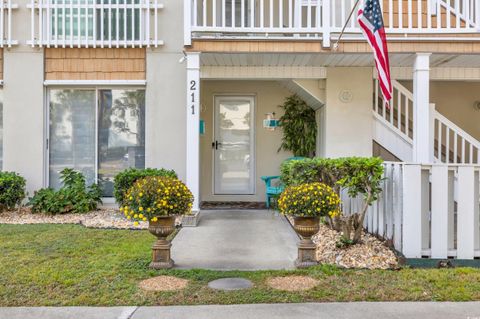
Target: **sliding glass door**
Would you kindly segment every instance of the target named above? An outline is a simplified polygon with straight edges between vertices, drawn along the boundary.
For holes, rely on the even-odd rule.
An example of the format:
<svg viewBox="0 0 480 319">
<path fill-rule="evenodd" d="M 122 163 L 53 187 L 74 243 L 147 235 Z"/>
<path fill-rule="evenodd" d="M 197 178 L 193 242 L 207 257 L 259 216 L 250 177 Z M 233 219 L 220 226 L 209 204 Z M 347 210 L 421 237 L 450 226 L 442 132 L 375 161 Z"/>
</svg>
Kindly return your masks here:
<svg viewBox="0 0 480 319">
<path fill-rule="evenodd" d="M 113 196 L 113 179 L 117 173 L 129 167 L 144 168 L 145 162 L 145 95 L 143 90 L 99 90 L 98 134 L 98 179 L 105 196 Z"/>
<path fill-rule="evenodd" d="M 55 89 L 50 91 L 50 123 L 49 128 L 50 132 L 49 145 L 49 175 L 50 187 L 57 188 L 61 187 L 60 178 L 60 172 L 65 168 L 72 168 L 82 172 L 86 178 L 88 185 L 96 181 L 95 170 L 95 149 L 96 145 L 95 136 L 96 101 L 94 90 L 64 89 L 59 90 Z"/>
<path fill-rule="evenodd" d="M 129 167 L 145 168 L 145 91 L 141 89 L 123 89 L 95 88 L 93 89 L 50 89 L 49 124 L 49 185 L 55 189 L 61 186 L 59 175 L 60 171 L 65 168 L 73 168 L 82 172 L 86 177 L 88 183 L 98 182 L 102 189 L 104 197 L 111 197 L 113 193 L 113 179 L 117 173 Z"/>
</svg>

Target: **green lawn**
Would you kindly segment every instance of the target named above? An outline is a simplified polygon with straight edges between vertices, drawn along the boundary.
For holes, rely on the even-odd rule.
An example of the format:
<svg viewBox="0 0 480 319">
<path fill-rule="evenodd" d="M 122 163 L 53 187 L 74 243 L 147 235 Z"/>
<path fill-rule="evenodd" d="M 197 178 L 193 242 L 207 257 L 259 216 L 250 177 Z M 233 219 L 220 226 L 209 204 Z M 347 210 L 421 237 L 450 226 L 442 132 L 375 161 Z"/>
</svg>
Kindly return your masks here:
<svg viewBox="0 0 480 319">
<path fill-rule="evenodd" d="M 291 302 L 338 301 L 434 300 L 439 301 L 453 300 L 457 301 L 480 300 L 480 270 L 467 268 L 422 270 L 406 269 L 395 271 L 343 270 L 328 266 L 321 266 L 307 270 L 285 271 L 225 272 L 201 270 L 184 271 L 180 270 L 156 271 L 148 269 L 151 245 L 155 239 L 146 231 L 95 230 L 73 225 L 0 225 L 0 306 L 123 305 L 215 304 Z M 299 293 L 280 292 L 266 286 L 265 280 L 273 275 L 306 274 L 318 279 L 322 284 L 310 291 Z M 138 281 L 161 274 L 173 275 L 191 280 L 189 286 L 184 291 L 163 293 L 146 293 L 137 288 Z M 237 292 L 218 292 L 210 290 L 206 285 L 210 280 L 231 276 L 240 276 L 251 280 L 256 284 L 253 289 Z"/>
</svg>

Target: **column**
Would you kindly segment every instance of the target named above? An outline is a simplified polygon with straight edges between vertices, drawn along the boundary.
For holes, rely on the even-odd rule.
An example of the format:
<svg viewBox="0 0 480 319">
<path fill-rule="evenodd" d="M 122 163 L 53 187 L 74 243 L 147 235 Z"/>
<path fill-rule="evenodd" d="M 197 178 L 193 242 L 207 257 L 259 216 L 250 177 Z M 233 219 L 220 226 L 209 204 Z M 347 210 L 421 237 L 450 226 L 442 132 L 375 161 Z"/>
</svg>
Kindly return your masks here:
<svg viewBox="0 0 480 319">
<path fill-rule="evenodd" d="M 199 188 L 199 163 L 200 159 L 199 152 L 200 136 L 199 132 L 200 112 L 200 105 L 199 101 L 200 95 L 200 53 L 196 52 L 191 53 L 187 53 L 187 92 L 186 101 L 187 113 L 186 158 L 186 181 L 188 187 L 194 195 L 195 199 L 192 209 L 194 212 L 199 211 L 199 197 L 200 193 Z"/>
<path fill-rule="evenodd" d="M 372 120 L 372 103 L 373 79 L 372 68 L 353 67 L 349 68 L 345 67 L 333 67 L 327 69 L 326 94 L 326 99 L 324 115 L 323 141 L 324 141 L 323 156 L 333 158 L 353 156 L 372 156 L 372 141 L 373 137 Z"/>
<path fill-rule="evenodd" d="M 413 161 L 419 163 L 432 163 L 434 159 L 433 139 L 432 114 L 432 110 L 430 106 L 429 87 L 429 63 L 430 53 L 417 53 L 415 60 L 413 74 L 413 125 L 414 129 L 413 134 Z"/>
<path fill-rule="evenodd" d="M 43 49 L 33 48 L 25 43 L 25 39 L 31 39 L 30 24 L 25 21 L 30 21 L 30 10 L 24 9 L 30 0 L 19 0 L 14 2 L 20 7 L 15 12 L 12 21 L 12 38 L 19 41 L 19 45 L 3 50 L 4 80 L 4 107 L 3 122 L 4 126 L 3 135 L 3 154 L 4 158 L 3 170 L 16 172 L 23 176 L 27 182 L 26 188 L 30 196 L 38 189 L 46 186 L 46 135 L 48 128 L 45 123 L 46 110 L 49 105 L 44 105 L 44 58 Z"/>
</svg>

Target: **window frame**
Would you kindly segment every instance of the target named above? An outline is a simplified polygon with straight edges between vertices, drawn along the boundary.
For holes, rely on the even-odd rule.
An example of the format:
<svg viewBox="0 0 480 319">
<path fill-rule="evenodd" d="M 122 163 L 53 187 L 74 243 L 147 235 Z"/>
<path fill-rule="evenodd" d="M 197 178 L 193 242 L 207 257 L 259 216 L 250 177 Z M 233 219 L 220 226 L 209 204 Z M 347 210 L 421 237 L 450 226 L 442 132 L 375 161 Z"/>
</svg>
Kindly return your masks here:
<svg viewBox="0 0 480 319">
<path fill-rule="evenodd" d="M 99 117 L 99 90 L 144 90 L 146 93 L 146 86 L 138 85 L 86 85 L 82 86 L 78 85 L 50 85 L 45 88 L 46 92 L 44 128 L 45 136 L 45 145 L 44 149 L 45 153 L 44 160 L 45 160 L 44 171 L 44 187 L 50 187 L 50 176 L 49 172 L 50 166 L 50 113 L 51 91 L 54 90 L 76 90 L 95 91 L 95 157 L 95 165 L 94 169 L 95 177 L 94 182 L 98 184 L 98 171 L 99 165 L 98 160 L 99 158 L 98 153 L 99 139 L 98 141 L 99 133 L 99 125 L 98 121 Z M 102 201 L 107 204 L 115 204 L 115 197 L 104 197 L 102 194 Z M 145 116 L 145 131 L 147 128 L 147 122 Z M 147 106 L 145 102 L 145 109 Z"/>
</svg>

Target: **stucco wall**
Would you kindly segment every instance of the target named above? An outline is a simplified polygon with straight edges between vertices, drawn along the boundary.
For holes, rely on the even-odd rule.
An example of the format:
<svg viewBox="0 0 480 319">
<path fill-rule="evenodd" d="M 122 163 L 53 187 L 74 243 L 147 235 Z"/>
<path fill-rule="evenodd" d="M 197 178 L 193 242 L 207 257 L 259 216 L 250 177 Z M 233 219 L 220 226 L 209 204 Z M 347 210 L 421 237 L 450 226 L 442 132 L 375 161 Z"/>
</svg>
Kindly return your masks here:
<svg viewBox="0 0 480 319">
<path fill-rule="evenodd" d="M 45 55 L 43 49 L 33 48 L 25 43 L 31 38 L 30 31 L 30 10 L 25 7 L 30 0 L 18 0 L 19 9 L 14 10 L 12 37 L 19 41 L 19 45 L 4 51 L 4 165 L 3 169 L 18 172 L 27 179 L 27 188 L 30 193 L 46 185 L 44 173 L 47 165 L 45 161 L 46 145 L 45 132 L 49 129 L 45 125 L 46 109 L 45 105 L 44 70 Z M 146 165 L 150 167 L 164 167 L 174 169 L 178 172 L 180 178 L 184 179 L 186 166 L 185 157 L 186 122 L 185 117 L 186 65 L 178 62 L 183 55 L 183 1 L 173 0 L 163 0 L 164 9 L 159 10 L 158 37 L 166 43 L 161 47 L 146 49 L 146 63 L 148 67 L 146 74 L 147 85 L 146 96 Z M 124 49 L 129 54 L 139 49 Z M 79 50 L 67 48 L 61 50 L 71 52 Z M 114 79 L 128 80 L 127 76 Z M 143 53 L 145 49 L 140 49 Z"/>
<path fill-rule="evenodd" d="M 281 143 L 282 135 L 281 129 L 270 131 L 264 129 L 262 121 L 266 113 L 275 112 L 278 119 L 282 114 L 281 109 L 277 106 L 283 103 L 284 99 L 292 93 L 280 86 L 279 82 L 271 81 L 202 81 L 201 86 L 201 102 L 202 108 L 201 119 L 205 120 L 206 128 L 206 134 L 200 138 L 201 168 L 201 201 L 227 201 L 231 200 L 240 201 L 261 201 L 265 200 L 265 188 L 260 176 L 265 175 L 278 175 L 281 162 L 292 155 L 288 152 L 276 152 Z M 213 122 L 214 100 L 215 94 L 227 94 L 240 95 L 244 94 L 256 96 L 255 114 L 256 154 L 256 195 L 237 195 L 233 196 L 223 195 L 213 195 L 213 153 L 211 144 L 214 139 L 213 134 Z"/>
<path fill-rule="evenodd" d="M 30 38 L 30 24 L 24 22 L 30 20 L 30 10 L 26 9 L 26 4 L 31 2 L 24 0 L 20 0 L 16 2 L 19 6 L 12 21 L 12 38 L 19 40 L 21 44 L 4 51 L 4 128 L 3 132 L 4 136 L 3 154 L 4 158 L 3 170 L 17 172 L 27 179 L 27 191 L 32 195 L 34 190 L 44 186 L 44 171 L 45 167 L 44 154 L 45 149 L 44 126 L 44 98 L 43 75 L 43 50 L 25 45 L 24 40 Z"/>
<path fill-rule="evenodd" d="M 185 181 L 186 163 L 186 108 L 185 104 L 186 96 L 186 62 L 179 63 L 179 59 L 183 56 L 183 1 L 173 0 L 163 0 L 164 8 L 161 12 L 161 19 L 159 19 L 159 36 L 165 43 L 163 47 L 147 49 L 146 61 L 147 65 L 146 70 L 147 87 L 146 92 L 146 167 L 162 167 L 175 170 L 181 179 Z"/>
<path fill-rule="evenodd" d="M 325 157 L 366 156 L 372 156 L 372 95 L 373 89 L 372 68 L 328 68 L 327 73 L 326 96 L 325 114 L 324 118 L 325 132 L 323 153 Z M 343 90 L 350 93 L 351 97 L 351 102 L 341 102 L 340 95 Z"/>
</svg>

